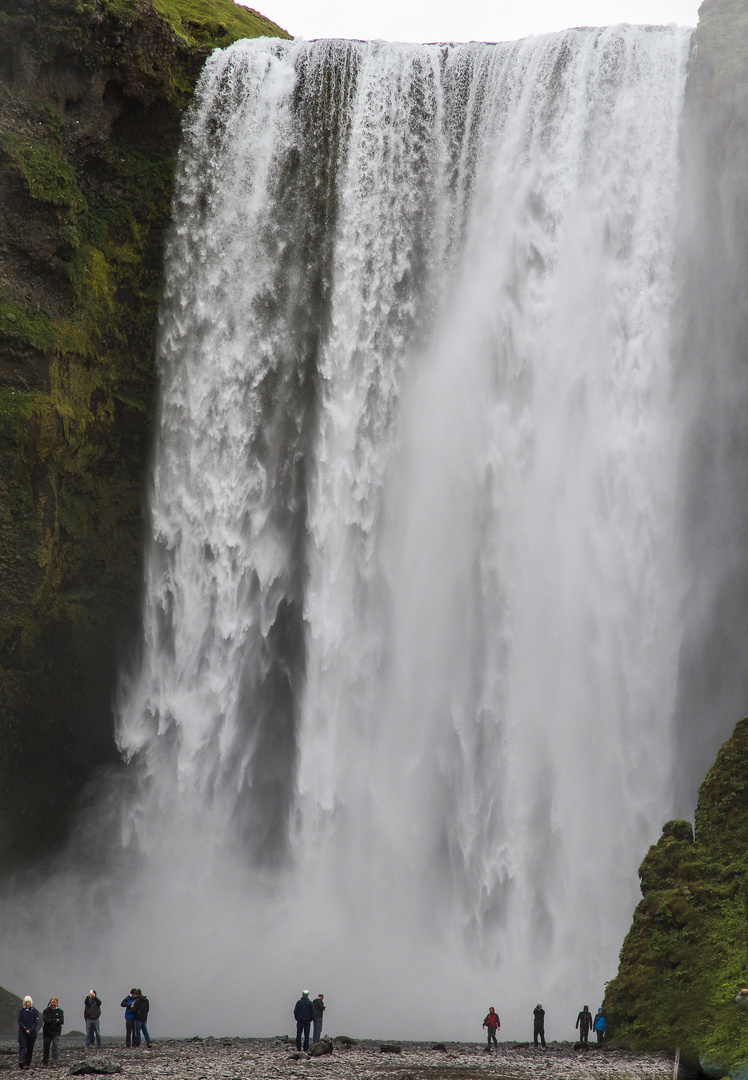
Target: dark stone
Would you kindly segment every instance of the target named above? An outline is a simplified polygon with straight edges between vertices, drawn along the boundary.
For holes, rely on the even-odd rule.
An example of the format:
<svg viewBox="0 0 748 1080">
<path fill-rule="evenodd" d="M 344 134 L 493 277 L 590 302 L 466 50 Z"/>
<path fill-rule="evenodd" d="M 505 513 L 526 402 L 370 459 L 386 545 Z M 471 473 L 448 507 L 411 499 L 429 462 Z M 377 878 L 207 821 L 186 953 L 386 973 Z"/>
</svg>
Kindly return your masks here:
<svg viewBox="0 0 748 1080">
<path fill-rule="evenodd" d="M 398 1045 L 394 1044 L 382 1044 L 380 1047 L 380 1052 L 385 1053 L 393 1053 L 397 1054 L 402 1053 L 402 1047 Z"/>
<path fill-rule="evenodd" d="M 323 1036 L 319 1042 L 312 1044 L 309 1051 L 309 1056 L 316 1057 L 334 1053 L 333 1052 L 333 1041 L 327 1036 Z"/>
</svg>

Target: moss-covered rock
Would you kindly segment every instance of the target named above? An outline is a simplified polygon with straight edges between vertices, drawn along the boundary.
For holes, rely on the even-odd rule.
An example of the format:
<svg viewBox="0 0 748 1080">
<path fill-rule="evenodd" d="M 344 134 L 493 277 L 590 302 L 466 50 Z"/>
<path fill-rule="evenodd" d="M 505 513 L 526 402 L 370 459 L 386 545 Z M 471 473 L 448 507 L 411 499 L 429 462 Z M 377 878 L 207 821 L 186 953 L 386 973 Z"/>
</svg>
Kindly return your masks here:
<svg viewBox="0 0 748 1080">
<path fill-rule="evenodd" d="M 748 980 L 748 803 L 743 790 L 748 781 L 748 718 L 738 723 L 731 738 L 723 745 L 700 790 L 693 834 L 689 822 L 668 822 L 659 841 L 646 855 L 639 870 L 643 897 L 621 951 L 619 973 L 608 986 L 604 1004 L 613 1038 L 642 1048 L 675 1050 L 711 1061 L 719 1076 L 748 1058 L 748 1014 L 735 1004 L 735 996 Z"/>
<path fill-rule="evenodd" d="M 84 784 L 97 764 L 114 756 L 111 704 L 117 657 L 137 619 L 143 536 L 143 486 L 155 389 L 154 346 L 157 306 L 161 289 L 163 233 L 168 220 L 181 118 L 210 49 L 250 35 L 289 36 L 255 11 L 224 0 L 7 0 L 0 11 L 0 856 L 33 857 L 47 844 L 58 844 Z"/>
</svg>

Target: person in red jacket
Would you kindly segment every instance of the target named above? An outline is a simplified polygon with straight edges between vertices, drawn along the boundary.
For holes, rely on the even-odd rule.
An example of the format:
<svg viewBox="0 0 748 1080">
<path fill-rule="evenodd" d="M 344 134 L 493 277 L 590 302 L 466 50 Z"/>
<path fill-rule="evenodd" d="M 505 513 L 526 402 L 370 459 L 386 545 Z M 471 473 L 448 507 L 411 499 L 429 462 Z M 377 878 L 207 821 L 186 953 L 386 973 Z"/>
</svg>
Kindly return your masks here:
<svg viewBox="0 0 748 1080">
<path fill-rule="evenodd" d="M 489 1011 L 483 1022 L 483 1027 L 487 1029 L 487 1052 L 490 1053 L 492 1041 L 494 1045 L 498 1050 L 497 1033 L 500 1028 L 500 1019 L 493 1006 L 489 1006 Z"/>
</svg>

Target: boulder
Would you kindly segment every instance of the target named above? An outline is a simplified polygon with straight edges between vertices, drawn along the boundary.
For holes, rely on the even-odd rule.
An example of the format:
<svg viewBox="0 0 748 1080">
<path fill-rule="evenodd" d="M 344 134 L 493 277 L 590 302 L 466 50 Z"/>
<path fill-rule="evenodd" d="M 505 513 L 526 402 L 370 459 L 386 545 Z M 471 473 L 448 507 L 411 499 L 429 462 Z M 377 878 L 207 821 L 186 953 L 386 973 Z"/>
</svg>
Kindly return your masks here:
<svg viewBox="0 0 748 1080">
<path fill-rule="evenodd" d="M 309 1056 L 316 1057 L 333 1053 L 333 1040 L 327 1036 L 323 1036 L 319 1042 L 313 1043 L 309 1050 Z"/>
</svg>

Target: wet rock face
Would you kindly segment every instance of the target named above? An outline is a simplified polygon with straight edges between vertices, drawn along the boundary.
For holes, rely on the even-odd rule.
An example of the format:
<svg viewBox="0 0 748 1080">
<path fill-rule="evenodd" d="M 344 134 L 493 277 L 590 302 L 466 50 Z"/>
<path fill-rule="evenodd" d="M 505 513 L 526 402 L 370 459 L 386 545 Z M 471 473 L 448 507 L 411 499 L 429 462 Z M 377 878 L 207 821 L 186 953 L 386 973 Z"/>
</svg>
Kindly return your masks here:
<svg viewBox="0 0 748 1080">
<path fill-rule="evenodd" d="M 256 13 L 223 0 L 209 6 L 201 22 L 192 3 L 188 22 L 180 18 L 180 0 L 169 0 L 163 17 L 145 0 L 6 0 L 0 11 L 0 703 L 0 854 L 5 864 L 36 858 L 60 843 L 83 785 L 97 765 L 115 759 L 111 709 L 117 662 L 137 626 L 143 543 L 143 486 L 155 386 L 154 344 L 163 250 L 182 115 L 211 46 L 258 33 L 283 33 Z M 25 826 L 16 811 L 24 806 Z"/>
</svg>

